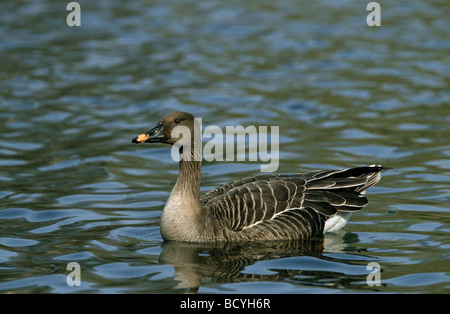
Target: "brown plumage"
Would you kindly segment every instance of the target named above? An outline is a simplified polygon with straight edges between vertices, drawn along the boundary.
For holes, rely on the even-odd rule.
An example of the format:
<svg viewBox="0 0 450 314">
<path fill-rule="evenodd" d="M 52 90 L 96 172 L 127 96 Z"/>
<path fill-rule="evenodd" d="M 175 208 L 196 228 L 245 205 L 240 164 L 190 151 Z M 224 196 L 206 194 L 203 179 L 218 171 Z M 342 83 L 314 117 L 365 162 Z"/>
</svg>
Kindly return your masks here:
<svg viewBox="0 0 450 314">
<path fill-rule="evenodd" d="M 181 241 L 204 242 L 243 240 L 263 240 L 304 239 L 321 235 L 325 232 L 342 228 L 352 213 L 358 211 L 369 202 L 363 195 L 366 190 L 379 181 L 383 167 L 376 165 L 347 169 L 315 171 L 302 174 L 265 174 L 248 177 L 225 184 L 216 188 L 199 198 L 201 171 L 201 160 L 190 159 L 185 156 L 180 161 L 180 172 L 175 186 L 163 211 L 161 222 L 161 232 L 164 239 Z M 181 143 L 181 138 L 170 138 L 171 130 L 178 125 L 187 126 L 194 133 L 194 117 L 190 114 L 182 112 L 174 112 L 162 118 L 158 126 L 133 139 L 134 143 L 146 142 Z"/>
</svg>

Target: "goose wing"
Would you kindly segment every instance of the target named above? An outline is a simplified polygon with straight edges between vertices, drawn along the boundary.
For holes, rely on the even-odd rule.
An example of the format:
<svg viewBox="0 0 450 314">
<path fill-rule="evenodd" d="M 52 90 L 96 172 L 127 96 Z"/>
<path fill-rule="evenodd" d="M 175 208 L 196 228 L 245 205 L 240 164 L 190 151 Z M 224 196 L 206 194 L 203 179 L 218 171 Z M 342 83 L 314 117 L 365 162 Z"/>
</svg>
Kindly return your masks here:
<svg viewBox="0 0 450 314">
<path fill-rule="evenodd" d="M 366 189 L 377 182 L 380 178 L 381 166 L 370 166 L 348 169 L 316 171 L 303 174 L 283 175 L 270 174 L 246 178 L 225 184 L 206 194 L 201 200 L 201 204 L 207 207 L 215 218 L 226 221 L 230 229 L 234 231 L 239 231 L 247 227 L 251 227 L 262 222 L 267 222 L 294 209 L 306 208 L 311 209 L 320 215 L 327 217 L 333 216 L 340 211 L 355 211 L 359 210 L 368 203 L 367 199 L 362 195 Z"/>
<path fill-rule="evenodd" d="M 299 176 L 285 177 L 280 178 L 279 176 L 269 178 L 265 180 L 260 179 L 234 186 L 230 188 L 227 184 L 214 191 L 215 196 L 208 195 L 208 201 L 203 204 L 213 211 L 213 217 L 227 221 L 230 229 L 235 231 L 239 231 L 254 224 L 272 219 L 278 213 L 280 213 L 290 208 L 301 207 L 304 199 L 304 192 L 306 187 L 306 181 Z"/>
<path fill-rule="evenodd" d="M 206 204 L 212 199 L 213 199 L 217 196 L 224 195 L 228 193 L 232 189 L 236 187 L 242 186 L 248 183 L 254 184 L 256 180 L 257 181 L 264 181 L 272 179 L 278 177 L 283 176 L 278 174 L 261 174 L 263 175 L 250 176 L 242 179 L 229 182 L 218 187 L 208 192 L 200 198 L 200 204 Z"/>
</svg>

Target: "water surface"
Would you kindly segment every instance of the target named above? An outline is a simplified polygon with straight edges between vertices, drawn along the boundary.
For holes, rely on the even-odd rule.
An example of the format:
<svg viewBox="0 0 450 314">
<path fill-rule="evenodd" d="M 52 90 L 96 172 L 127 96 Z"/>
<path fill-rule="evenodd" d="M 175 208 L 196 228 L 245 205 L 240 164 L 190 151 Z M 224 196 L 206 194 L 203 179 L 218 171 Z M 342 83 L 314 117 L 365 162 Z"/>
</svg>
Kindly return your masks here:
<svg viewBox="0 0 450 314">
<path fill-rule="evenodd" d="M 448 5 L 443 1 L 379 2 L 382 8 L 382 27 L 367 27 L 365 3 L 354 1 L 316 1 L 310 5 L 288 0 L 274 1 L 81 1 L 82 27 L 68 27 L 65 22 L 68 12 L 61 1 L 19 1 L 1 1 L 0 27 L 0 292 L 5 293 L 211 293 L 341 293 L 345 292 L 450 293 L 450 222 L 449 199 L 450 145 Z M 203 119 L 203 126 L 252 125 L 280 126 L 280 173 L 381 164 L 393 169 L 385 172 L 382 180 L 367 193 L 371 203 L 353 218 L 342 233 L 328 235 L 324 242 L 224 245 L 212 246 L 163 242 L 159 233 L 159 216 L 177 175 L 178 166 L 165 145 L 131 145 L 131 138 L 153 126 L 162 115 L 174 110 L 188 111 Z M 261 162 L 212 162 L 204 162 L 202 192 L 223 183 L 259 172 Z M 81 287 L 66 284 L 69 262 L 78 262 L 81 268 Z M 371 261 L 381 266 L 380 286 L 367 285 Z"/>
</svg>

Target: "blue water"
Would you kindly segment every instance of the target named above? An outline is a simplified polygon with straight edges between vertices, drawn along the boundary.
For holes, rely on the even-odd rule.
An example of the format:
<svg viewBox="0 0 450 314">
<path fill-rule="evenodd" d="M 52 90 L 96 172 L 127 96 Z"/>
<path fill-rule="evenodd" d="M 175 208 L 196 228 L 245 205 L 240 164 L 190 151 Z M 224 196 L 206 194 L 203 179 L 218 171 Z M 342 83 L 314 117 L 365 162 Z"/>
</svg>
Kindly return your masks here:
<svg viewBox="0 0 450 314">
<path fill-rule="evenodd" d="M 449 21 L 445 1 L 404 3 L 381 2 L 381 27 L 367 27 L 366 3 L 323 1 L 306 4 L 291 0 L 272 1 L 81 1 L 81 27 L 66 26 L 66 3 L 50 1 L 2 1 L 0 24 L 0 292 L 5 293 L 329 293 L 450 293 L 450 192 L 449 33 Z M 325 241 L 306 246 L 295 243 L 244 244 L 212 246 L 163 242 L 159 232 L 159 217 L 177 175 L 178 165 L 171 158 L 169 147 L 162 145 L 131 145 L 131 139 L 156 124 L 162 115 L 174 110 L 188 111 L 203 119 L 203 126 L 254 125 L 280 126 L 280 173 L 380 164 L 390 167 L 380 182 L 366 193 L 371 203 L 353 217 L 342 233 L 326 235 Z M 202 193 L 228 181 L 259 173 L 261 162 L 203 162 Z M 66 265 L 75 261 L 80 267 L 80 286 L 71 286 L 67 281 L 74 273 Z M 374 261 L 380 269 L 367 267 Z"/>
</svg>

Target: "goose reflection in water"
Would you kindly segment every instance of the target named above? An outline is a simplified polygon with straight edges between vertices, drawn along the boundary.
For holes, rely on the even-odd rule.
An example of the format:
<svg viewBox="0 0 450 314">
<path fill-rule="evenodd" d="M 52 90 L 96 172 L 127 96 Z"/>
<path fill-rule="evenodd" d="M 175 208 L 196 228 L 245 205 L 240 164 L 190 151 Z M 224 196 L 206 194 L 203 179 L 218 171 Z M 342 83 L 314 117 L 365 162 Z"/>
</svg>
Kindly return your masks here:
<svg viewBox="0 0 450 314">
<path fill-rule="evenodd" d="M 175 278 L 179 282 L 175 289 L 188 289 L 188 293 L 196 293 L 202 285 L 209 283 L 227 283 L 273 281 L 288 280 L 306 285 L 316 285 L 318 280 L 329 279 L 327 284 L 333 286 L 345 285 L 346 278 L 336 278 L 339 271 L 335 269 L 324 270 L 322 265 L 314 270 L 309 266 L 304 270 L 293 259 L 291 267 L 283 263 L 283 268 L 277 269 L 277 260 L 295 257 L 308 257 L 319 260 L 334 260 L 329 256 L 324 256 L 323 253 L 343 252 L 347 251 L 351 252 L 357 250 L 350 244 L 358 241 L 356 234 L 342 231 L 305 241 L 293 240 L 238 243 L 240 242 L 195 243 L 172 241 L 166 241 L 161 246 L 163 250 L 159 258 L 160 263 L 174 266 Z M 273 262 L 273 266 L 251 273 L 248 267 L 264 261 Z M 342 264 L 342 259 L 336 261 Z"/>
</svg>

